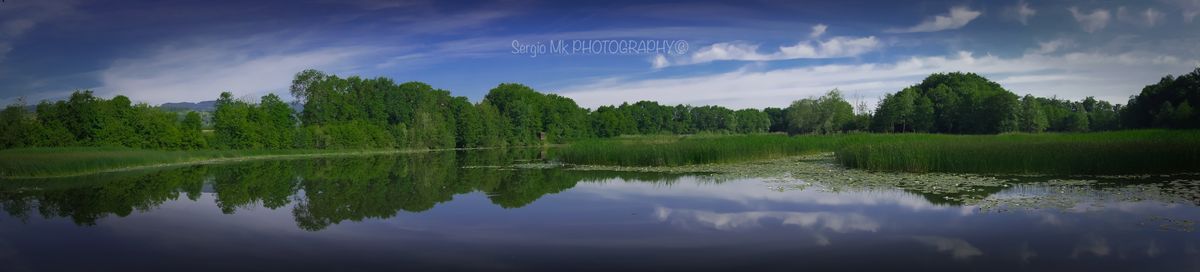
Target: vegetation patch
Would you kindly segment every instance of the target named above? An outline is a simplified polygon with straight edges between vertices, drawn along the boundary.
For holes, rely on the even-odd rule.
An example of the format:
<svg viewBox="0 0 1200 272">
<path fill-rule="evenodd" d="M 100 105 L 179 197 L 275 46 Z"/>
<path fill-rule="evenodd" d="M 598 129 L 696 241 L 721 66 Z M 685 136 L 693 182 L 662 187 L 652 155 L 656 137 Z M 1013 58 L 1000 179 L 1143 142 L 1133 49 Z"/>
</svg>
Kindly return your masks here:
<svg viewBox="0 0 1200 272">
<path fill-rule="evenodd" d="M 981 136 L 919 136 L 887 141 L 857 141 L 839 146 L 836 151 L 838 163 L 850 167 L 878 171 L 977 173 L 1044 174 L 1077 174 L 1090 175 L 1179 173 L 1200 171 L 1200 131 L 1139 130 L 1097 133 L 1010 134 Z"/>
<path fill-rule="evenodd" d="M 936 172 L 951 173 L 1091 175 L 1150 174 L 1200 172 L 1200 131 L 1180 130 L 1138 130 L 1095 133 L 1062 133 L 974 135 L 914 134 L 858 134 L 786 136 L 778 134 L 670 136 L 645 136 L 590 140 L 574 143 L 554 151 L 553 157 L 561 163 L 579 165 L 645 166 L 680 166 L 685 165 L 746 162 L 834 151 L 838 163 L 846 167 L 876 171 L 926 173 Z"/>
<path fill-rule="evenodd" d="M 398 150 L 204 150 L 182 151 L 148 150 L 126 148 L 81 147 L 77 148 L 39 148 L 6 150 L 0 151 L 0 178 L 7 179 L 75 176 L 99 173 L 146 168 L 235 161 L 265 159 L 304 158 L 331 156 L 364 155 L 415 152 Z"/>
</svg>

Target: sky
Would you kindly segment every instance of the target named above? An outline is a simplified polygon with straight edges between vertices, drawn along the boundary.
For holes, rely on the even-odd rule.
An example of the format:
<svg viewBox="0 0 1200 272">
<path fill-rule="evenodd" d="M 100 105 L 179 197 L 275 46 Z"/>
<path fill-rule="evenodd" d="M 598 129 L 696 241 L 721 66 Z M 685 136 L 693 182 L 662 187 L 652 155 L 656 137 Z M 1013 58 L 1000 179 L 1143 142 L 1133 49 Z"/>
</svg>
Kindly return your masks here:
<svg viewBox="0 0 1200 272">
<path fill-rule="evenodd" d="M 1069 99 L 1095 98 L 1123 104 L 1143 87 L 1169 74 L 1186 74 L 1200 65 L 1200 0 L 1106 1 L 1102 0 L 802 1 L 771 0 L 723 1 L 397 1 L 374 0 L 204 1 L 137 1 L 7 0 L 0 2 L 0 103 L 62 99 L 75 90 L 88 89 L 103 97 L 122 95 L 151 104 L 213 100 L 224 90 L 251 101 L 270 92 L 285 97 L 293 75 L 305 69 L 316 69 L 341 76 L 388 77 L 400 82 L 420 81 L 478 102 L 492 88 L 502 83 L 522 83 L 540 91 L 568 96 L 584 107 L 652 100 L 668 104 L 719 105 L 735 108 L 783 107 L 796 100 L 838 89 L 853 103 L 874 104 L 882 96 L 915 84 L 931 73 L 963 71 L 981 74 L 1019 95 L 1052 96 Z"/>
</svg>

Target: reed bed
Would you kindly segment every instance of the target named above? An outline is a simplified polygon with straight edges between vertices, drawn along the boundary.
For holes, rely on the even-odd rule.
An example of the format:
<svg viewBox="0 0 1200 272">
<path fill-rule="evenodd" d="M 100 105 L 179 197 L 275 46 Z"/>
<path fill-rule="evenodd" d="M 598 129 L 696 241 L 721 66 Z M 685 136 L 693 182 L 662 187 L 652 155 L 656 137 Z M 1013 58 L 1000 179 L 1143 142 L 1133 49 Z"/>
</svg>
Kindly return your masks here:
<svg viewBox="0 0 1200 272">
<path fill-rule="evenodd" d="M 828 150 L 834 138 L 826 137 L 804 137 L 812 141 L 804 141 L 782 135 L 755 134 L 753 135 L 731 135 L 713 136 L 709 135 L 689 136 L 639 136 L 584 140 L 572 143 L 565 147 L 555 150 L 554 157 L 562 162 L 572 164 L 634 166 L 676 166 L 698 164 L 738 162 L 812 153 Z"/>
<path fill-rule="evenodd" d="M 974 173 L 1098 175 L 1113 174 L 1155 174 L 1200 172 L 1200 131 L 1139 130 L 1095 133 L 1010 134 L 978 136 L 917 135 L 904 139 L 885 141 L 864 141 L 841 145 L 835 152 L 837 161 L 844 166 L 875 171 Z"/>
<path fill-rule="evenodd" d="M 564 163 L 586 165 L 650 166 L 675 166 L 697 164 L 741 162 L 820 152 L 834 152 L 837 162 L 844 166 L 876 171 L 973 173 L 1044 174 L 1147 174 L 1200 172 L 1200 131 L 1184 130 L 1135 130 L 1111 132 L 978 135 L 906 134 L 861 134 L 788 136 L 776 134 L 743 135 L 655 136 L 639 136 L 589 140 L 573 143 L 556 151 L 555 157 Z"/>
</svg>

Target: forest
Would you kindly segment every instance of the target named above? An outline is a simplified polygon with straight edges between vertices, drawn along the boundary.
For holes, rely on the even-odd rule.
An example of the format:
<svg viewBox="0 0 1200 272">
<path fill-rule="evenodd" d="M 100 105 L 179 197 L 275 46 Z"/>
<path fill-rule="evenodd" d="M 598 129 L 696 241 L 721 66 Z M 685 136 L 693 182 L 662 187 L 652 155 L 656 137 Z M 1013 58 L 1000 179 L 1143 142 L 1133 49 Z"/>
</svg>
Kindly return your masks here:
<svg viewBox="0 0 1200 272">
<path fill-rule="evenodd" d="M 19 101 L 0 112 L 0 148 L 94 146 L 181 150 L 210 149 L 311 149 L 370 148 L 431 149 L 524 146 L 567 143 L 571 140 L 645 134 L 683 134 L 706 133 L 741 134 L 771 132 L 795 134 L 827 134 L 856 132 L 974 134 L 1104 131 L 1149 128 L 1200 128 L 1200 115 L 1191 107 L 1200 101 L 1200 68 L 1179 77 L 1169 75 L 1144 88 L 1124 105 L 1088 98 L 1076 102 L 1052 97 L 1020 96 L 977 74 L 960 72 L 932 74 L 917 84 L 884 96 L 872 111 L 864 105 L 853 106 L 835 89 L 822 96 L 799 99 L 786 108 L 744 109 L 736 110 L 718 106 L 664 105 L 650 100 L 588 109 L 563 96 L 537 91 L 525 85 L 508 83 L 492 88 L 478 104 L 421 82 L 398 83 L 388 78 L 341 77 L 310 69 L 297 73 L 289 90 L 295 101 L 289 103 L 273 93 L 255 101 L 236 100 L 230 92 L 221 93 L 212 113 L 170 111 L 143 103 L 133 103 L 130 98 L 120 95 L 107 99 L 95 96 L 91 91 L 76 91 L 63 101 L 43 101 L 31 106 Z M 294 110 L 291 103 L 298 103 L 300 110 Z"/>
</svg>

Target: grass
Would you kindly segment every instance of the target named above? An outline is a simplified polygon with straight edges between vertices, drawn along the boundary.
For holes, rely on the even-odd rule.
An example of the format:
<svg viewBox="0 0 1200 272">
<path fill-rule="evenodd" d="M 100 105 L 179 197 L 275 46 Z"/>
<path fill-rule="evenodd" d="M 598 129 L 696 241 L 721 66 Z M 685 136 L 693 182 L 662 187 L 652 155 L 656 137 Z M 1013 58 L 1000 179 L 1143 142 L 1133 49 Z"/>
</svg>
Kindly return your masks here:
<svg viewBox="0 0 1200 272">
<path fill-rule="evenodd" d="M 753 135 L 703 135 L 681 136 L 665 135 L 620 137 L 608 139 L 594 139 L 575 142 L 555 151 L 555 158 L 563 162 L 573 164 L 635 166 L 673 166 L 716 163 L 729 163 L 815 153 L 830 149 L 834 139 L 830 137 L 804 137 L 810 140 L 801 140 L 780 135 L 757 134 Z"/>
<path fill-rule="evenodd" d="M 834 152 L 838 163 L 844 166 L 875 171 L 973 173 L 1046 174 L 1146 174 L 1200 172 L 1200 131 L 1156 130 L 1117 131 L 1116 132 L 979 135 L 894 134 L 807 135 L 791 137 L 774 134 L 714 136 L 645 136 L 590 140 L 571 144 L 557 151 L 556 158 L 564 163 L 583 165 L 650 166 L 671 166 L 752 161 L 822 152 Z"/>
<path fill-rule="evenodd" d="M 778 134 L 733 135 L 667 135 L 623 137 L 577 141 L 561 148 L 551 149 L 552 157 L 564 163 L 579 165 L 646 166 L 675 166 L 756 161 L 808 154 L 834 152 L 838 163 L 844 166 L 874 171 L 1018 174 L 1151 174 L 1200 172 L 1200 131 L 1166 130 L 1138 130 L 1113 132 L 980 135 L 891 134 L 808 135 L 790 137 Z M 81 147 L 16 149 L 0 151 L 0 178 L 10 179 L 72 176 L 131 169 L 240 160 L 390 153 L 403 152 L 398 150 L 225 150 L 169 151 L 110 148 Z"/>
<path fill-rule="evenodd" d="M 844 166 L 877 171 L 1039 174 L 1154 174 L 1192 172 L 1200 172 L 1200 131 L 1139 130 L 1095 133 L 1068 133 L 1016 134 L 968 136 L 934 135 L 909 135 L 885 141 L 860 141 L 840 146 L 836 151 L 837 161 Z"/>
<path fill-rule="evenodd" d="M 215 150 L 173 151 L 104 147 L 70 147 L 66 148 L 25 148 L 0 151 L 0 178 L 12 179 L 74 176 L 121 170 L 167 166 L 240 160 L 280 158 L 289 158 L 342 155 L 386 153 L 400 152 L 396 150 Z"/>
</svg>

